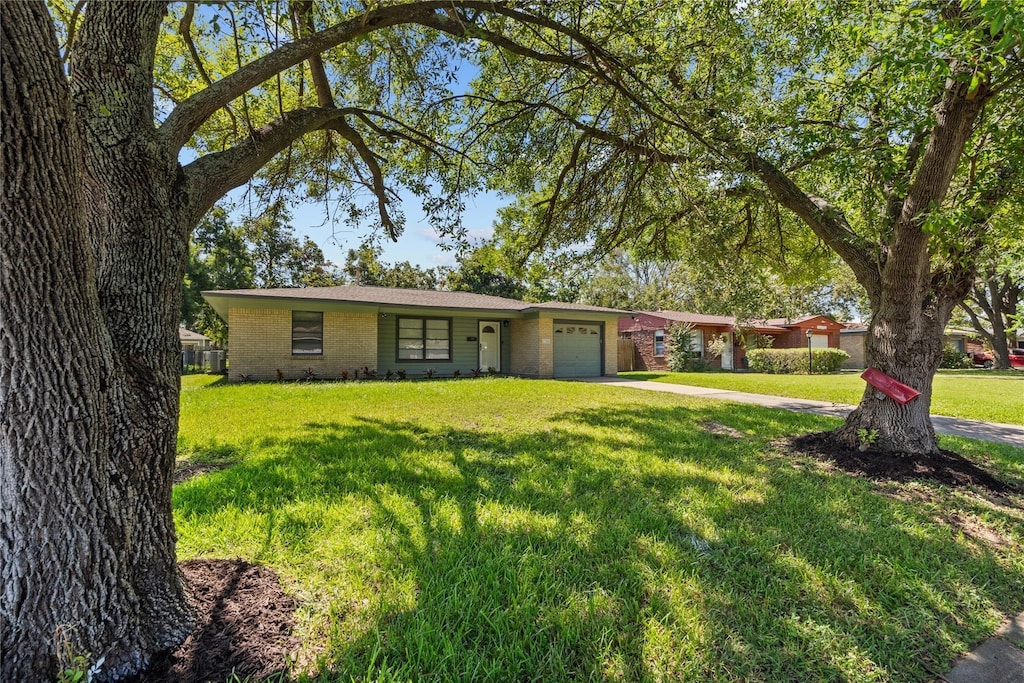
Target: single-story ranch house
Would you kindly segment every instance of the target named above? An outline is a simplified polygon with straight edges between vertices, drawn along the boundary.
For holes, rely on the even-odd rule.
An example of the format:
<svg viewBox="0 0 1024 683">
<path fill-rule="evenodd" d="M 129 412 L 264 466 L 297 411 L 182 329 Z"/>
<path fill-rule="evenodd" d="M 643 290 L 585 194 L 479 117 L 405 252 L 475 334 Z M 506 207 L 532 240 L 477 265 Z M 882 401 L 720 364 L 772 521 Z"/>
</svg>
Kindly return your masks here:
<svg viewBox="0 0 1024 683">
<path fill-rule="evenodd" d="M 208 350 L 211 346 L 211 339 L 204 335 L 187 329 L 183 327 L 179 327 L 178 331 L 180 344 L 182 350 L 195 352 Z"/>
<path fill-rule="evenodd" d="M 630 313 L 614 309 L 560 302 L 534 303 L 464 292 L 431 291 L 352 285 L 347 286 L 206 291 L 202 295 L 229 325 L 230 379 L 272 380 L 278 377 L 302 378 L 310 368 L 318 377 L 336 378 L 369 368 L 381 375 L 405 371 L 409 377 L 422 376 L 432 369 L 437 375 L 470 374 L 474 369 L 527 377 L 577 377 L 617 374 L 616 335 L 618 319 Z"/>
<path fill-rule="evenodd" d="M 668 368 L 666 352 L 666 330 L 674 325 L 687 324 L 692 325 L 694 334 L 692 354 L 704 358 L 708 342 L 715 336 L 726 334 L 730 341 L 721 357 L 710 361 L 712 366 L 728 370 L 744 367 L 745 349 L 741 341 L 735 317 L 668 311 L 636 312 L 631 318 L 619 319 L 619 337 L 632 340 L 635 346 L 634 365 L 637 370 L 664 370 Z M 813 332 L 810 341 L 812 348 L 839 348 L 842 325 L 826 316 L 808 316 L 797 320 L 775 319 L 749 322 L 740 327 L 744 333 L 756 333 L 772 337 L 772 348 L 806 348 L 808 343 L 807 330 Z"/>
<path fill-rule="evenodd" d="M 840 348 L 848 353 L 850 357 L 841 365 L 845 369 L 861 369 L 866 367 L 866 346 L 868 326 L 863 323 L 849 323 L 841 332 Z M 976 331 L 951 328 L 945 328 L 945 340 L 961 353 L 970 354 L 979 353 L 986 350 L 982 340 Z"/>
</svg>

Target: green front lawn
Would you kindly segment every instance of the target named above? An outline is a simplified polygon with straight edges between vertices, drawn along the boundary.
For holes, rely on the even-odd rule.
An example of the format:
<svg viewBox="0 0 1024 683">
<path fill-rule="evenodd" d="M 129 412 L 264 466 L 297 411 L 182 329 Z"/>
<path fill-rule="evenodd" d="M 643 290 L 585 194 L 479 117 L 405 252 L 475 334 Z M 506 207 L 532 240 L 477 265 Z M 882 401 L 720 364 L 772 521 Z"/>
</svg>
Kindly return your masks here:
<svg viewBox="0 0 1024 683">
<path fill-rule="evenodd" d="M 997 372 L 983 370 L 969 371 L 939 371 L 934 380 L 931 412 L 935 415 L 942 415 L 1002 423 L 1024 425 L 1024 371 L 1016 370 Z M 747 372 L 699 372 L 681 373 L 659 372 L 623 372 L 620 377 L 824 401 L 856 405 L 860 401 L 865 385 L 858 372 L 846 372 L 824 375 L 775 375 Z"/>
<path fill-rule="evenodd" d="M 181 557 L 240 557 L 272 566 L 300 602 L 300 634 L 325 680 L 764 680 L 923 681 L 944 672 L 955 657 L 991 633 L 1004 614 L 1024 609 L 1024 497 L 995 498 L 928 485 L 883 487 L 781 453 L 778 438 L 837 425 L 829 418 L 582 383 L 501 379 L 390 383 L 224 385 L 205 377 L 185 377 L 179 444 L 181 460 L 228 465 L 180 483 L 173 493 Z M 943 443 L 988 466 L 1006 480 L 1024 483 L 1024 450 L 949 438 Z"/>
</svg>

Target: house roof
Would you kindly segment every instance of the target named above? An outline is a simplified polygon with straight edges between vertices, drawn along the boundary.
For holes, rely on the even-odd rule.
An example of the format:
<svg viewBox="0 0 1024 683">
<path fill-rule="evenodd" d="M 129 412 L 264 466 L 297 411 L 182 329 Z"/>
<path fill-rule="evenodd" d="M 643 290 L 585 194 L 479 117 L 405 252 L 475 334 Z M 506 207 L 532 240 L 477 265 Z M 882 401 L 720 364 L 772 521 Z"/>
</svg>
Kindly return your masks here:
<svg viewBox="0 0 1024 683">
<path fill-rule="evenodd" d="M 735 322 L 735 317 L 731 316 L 725 316 L 709 315 L 687 312 L 667 311 L 643 312 L 646 316 L 657 317 L 678 322 L 696 324 L 732 326 Z"/>
<path fill-rule="evenodd" d="M 565 302 L 549 301 L 551 302 L 535 303 L 527 304 L 527 307 L 521 310 L 532 310 L 536 309 L 545 310 L 577 311 L 584 312 L 593 312 L 607 314 L 618 314 L 624 316 L 630 315 L 631 311 L 589 305 Z"/>
<path fill-rule="evenodd" d="M 208 299 L 222 317 L 226 317 L 226 306 L 218 306 L 225 298 L 261 300 L 303 300 L 379 306 L 501 311 L 520 313 L 535 310 L 553 310 L 576 311 L 617 315 L 630 315 L 627 311 L 586 305 L 560 302 L 532 303 L 501 297 L 463 292 L 393 288 L 359 285 L 329 287 L 246 289 L 204 291 L 203 295 Z"/>
<path fill-rule="evenodd" d="M 828 324 L 838 326 L 838 328 L 845 327 L 841 324 L 825 315 L 815 314 L 817 315 L 809 315 L 794 319 L 784 318 L 778 318 L 768 319 L 760 322 L 766 325 L 783 328 L 788 328 L 800 326 L 813 321 L 824 321 Z"/>
<path fill-rule="evenodd" d="M 709 315 L 689 312 L 669 311 L 660 310 L 637 312 L 646 316 L 663 320 L 690 324 L 698 326 L 704 325 L 709 326 L 713 325 L 732 329 L 736 328 L 736 318 L 732 316 Z M 750 321 L 741 326 L 745 329 L 768 333 L 780 333 L 788 331 L 786 328 L 768 325 L 761 321 Z M 643 325 L 638 323 L 632 326 L 632 330 L 646 329 Z"/>
<path fill-rule="evenodd" d="M 708 315 L 688 312 L 668 311 L 661 310 L 637 312 L 645 316 L 669 321 L 687 323 L 695 325 L 710 325 L 723 326 L 733 329 L 737 328 L 737 319 L 733 316 Z M 824 319 L 835 325 L 840 325 L 826 316 L 813 315 L 791 320 L 781 318 L 762 320 L 751 320 L 743 322 L 739 327 L 761 333 L 771 333 L 778 334 L 786 332 L 804 323 L 818 319 Z M 631 330 L 645 329 L 642 324 L 638 323 L 631 326 Z"/>
<path fill-rule="evenodd" d="M 204 335 L 187 329 L 183 327 L 178 327 L 179 337 L 181 341 L 208 341 L 211 339 Z"/>
</svg>

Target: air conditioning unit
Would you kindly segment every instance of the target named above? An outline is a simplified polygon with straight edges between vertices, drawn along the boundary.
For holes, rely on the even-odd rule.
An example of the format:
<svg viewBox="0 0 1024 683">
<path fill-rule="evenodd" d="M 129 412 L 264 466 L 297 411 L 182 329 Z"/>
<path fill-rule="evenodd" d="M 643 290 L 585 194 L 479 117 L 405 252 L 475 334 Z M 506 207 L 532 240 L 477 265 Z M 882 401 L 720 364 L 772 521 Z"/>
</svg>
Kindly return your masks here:
<svg viewBox="0 0 1024 683">
<path fill-rule="evenodd" d="M 207 353 L 209 361 L 209 371 L 212 373 L 219 373 L 223 371 L 224 367 L 224 351 L 211 351 Z"/>
</svg>

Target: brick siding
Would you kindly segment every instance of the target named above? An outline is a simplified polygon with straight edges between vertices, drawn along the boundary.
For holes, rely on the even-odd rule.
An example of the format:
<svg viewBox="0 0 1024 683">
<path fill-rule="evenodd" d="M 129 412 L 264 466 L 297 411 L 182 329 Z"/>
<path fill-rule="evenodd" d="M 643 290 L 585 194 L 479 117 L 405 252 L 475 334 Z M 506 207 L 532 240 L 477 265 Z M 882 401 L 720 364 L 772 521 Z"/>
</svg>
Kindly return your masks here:
<svg viewBox="0 0 1024 683">
<path fill-rule="evenodd" d="M 375 368 L 377 363 L 377 317 L 374 313 L 364 314 L 325 312 L 323 318 L 323 356 L 293 356 L 291 352 L 292 323 L 290 310 L 231 308 L 229 314 L 230 345 L 229 356 L 229 380 L 238 382 L 243 374 L 254 380 L 275 380 L 279 369 L 286 379 L 297 379 L 305 376 L 305 368 L 311 368 L 321 378 L 339 378 L 344 370 L 349 372 L 366 367 Z"/>
<path fill-rule="evenodd" d="M 513 319 L 510 323 L 511 363 L 510 374 L 532 377 L 540 377 L 539 341 L 538 337 L 539 319 Z"/>
<path fill-rule="evenodd" d="M 637 330 L 629 333 L 629 338 L 634 341 L 635 349 L 635 355 L 634 362 L 637 370 L 668 370 L 668 356 L 654 356 L 654 338 L 655 330 Z M 724 328 L 695 326 L 693 330 L 700 330 L 703 335 L 704 356 L 712 368 L 721 368 L 721 358 L 709 359 L 707 352 L 707 343 L 713 337 L 724 333 Z M 734 369 L 742 367 L 742 360 L 744 356 L 744 349 L 740 346 L 736 346 L 734 337 L 733 356 Z M 669 326 L 663 329 L 669 330 Z"/>
<path fill-rule="evenodd" d="M 553 377 L 553 318 L 533 318 L 531 319 L 513 319 L 510 323 L 511 363 L 510 374 L 528 377 Z"/>
<path fill-rule="evenodd" d="M 845 369 L 862 369 L 866 367 L 866 347 L 867 331 L 861 332 L 852 332 L 840 335 L 840 348 L 851 356 L 843 362 L 841 367 Z"/>
<path fill-rule="evenodd" d="M 606 321 L 604 324 L 604 376 L 616 376 L 618 369 L 618 351 L 616 342 L 617 334 L 617 321 Z"/>
</svg>

